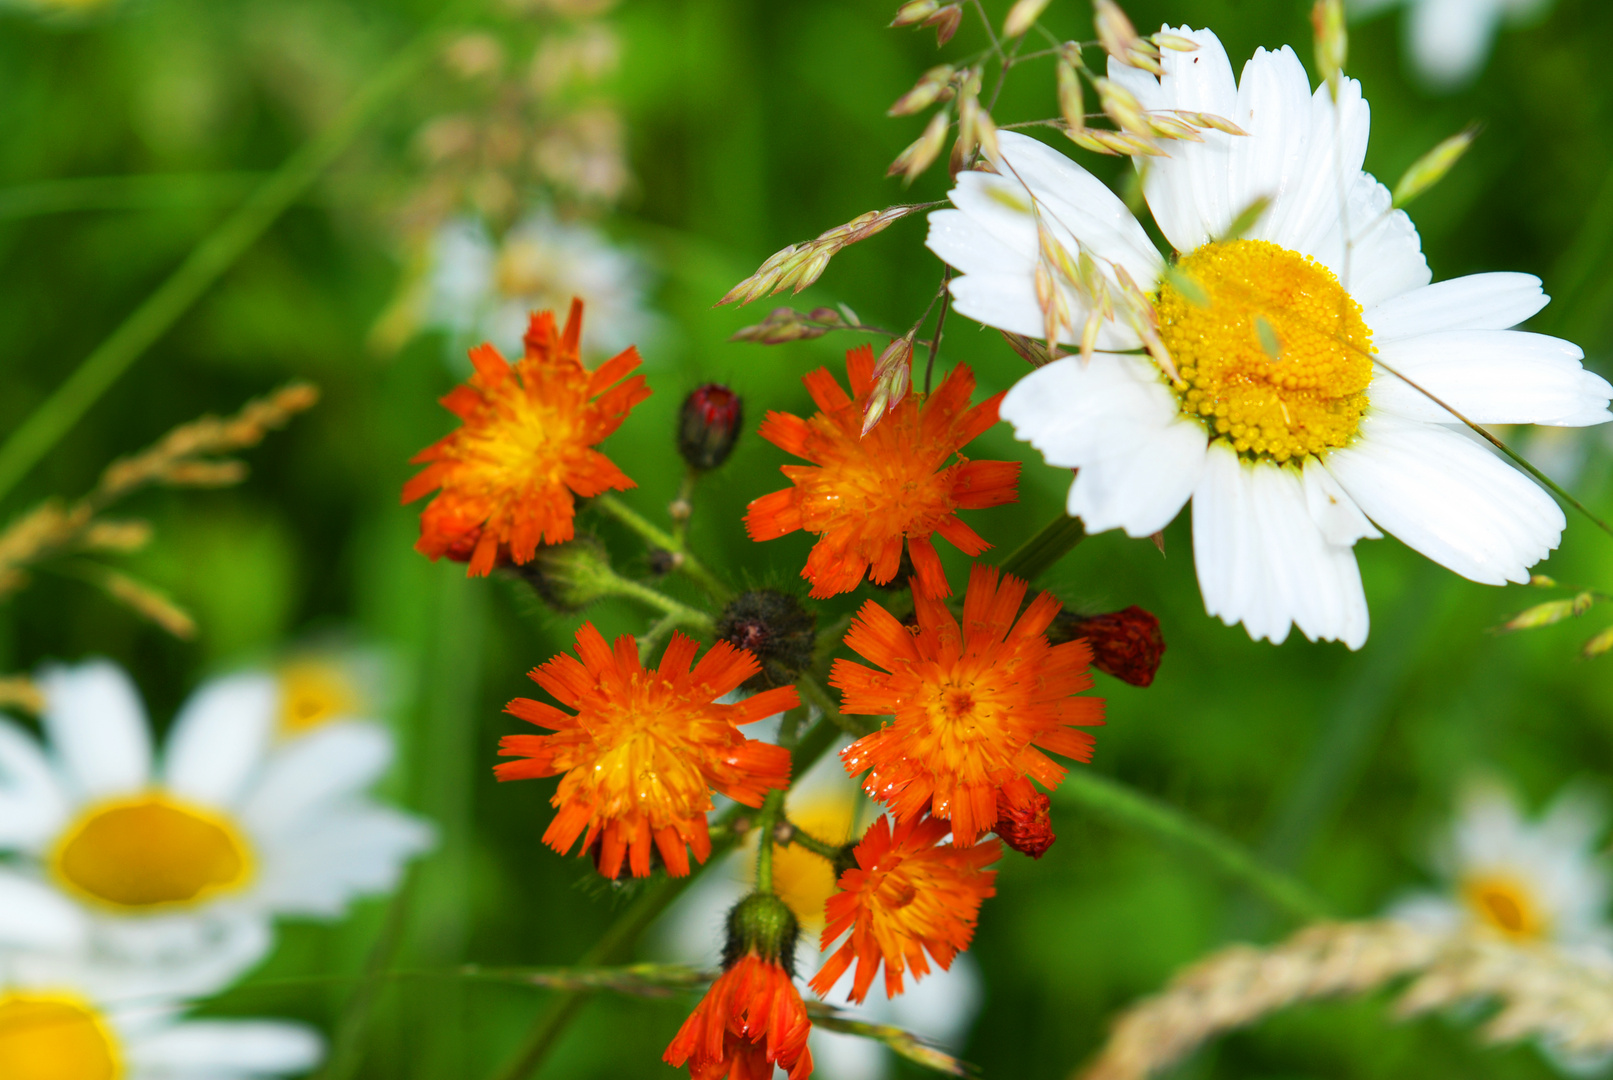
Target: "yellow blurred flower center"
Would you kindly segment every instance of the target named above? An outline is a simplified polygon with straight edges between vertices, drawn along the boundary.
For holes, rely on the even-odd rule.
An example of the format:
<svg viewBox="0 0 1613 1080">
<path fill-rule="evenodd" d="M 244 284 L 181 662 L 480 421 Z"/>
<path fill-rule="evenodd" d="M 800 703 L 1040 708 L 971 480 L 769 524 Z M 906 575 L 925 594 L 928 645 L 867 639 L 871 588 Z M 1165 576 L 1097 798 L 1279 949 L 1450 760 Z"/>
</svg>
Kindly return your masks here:
<svg viewBox="0 0 1613 1080">
<path fill-rule="evenodd" d="M 1158 300 L 1159 332 L 1183 380 L 1175 385 L 1184 414 L 1197 418 L 1241 454 L 1282 463 L 1345 445 L 1356 435 L 1367 404 L 1366 390 L 1373 374 L 1371 332 L 1362 319 L 1362 309 L 1329 269 L 1309 257 L 1265 241 L 1238 240 L 1204 245 L 1178 261 L 1175 275 L 1162 284 Z"/>
<path fill-rule="evenodd" d="M 1526 884 L 1516 879 L 1502 876 L 1469 878 L 1462 886 L 1462 896 L 1470 910 L 1481 923 L 1509 937 L 1519 940 L 1543 939 L 1549 928 L 1549 919 Z"/>
<path fill-rule="evenodd" d="M 804 932 L 810 936 L 819 933 L 825 924 L 825 905 L 838 886 L 836 875 L 827 861 L 800 846 L 774 846 L 773 877 L 775 890 L 795 914 Z M 789 807 L 790 821 L 816 839 L 835 844 L 843 844 L 848 838 L 854 822 L 856 803 L 856 791 L 807 799 L 798 807 Z"/>
<path fill-rule="evenodd" d="M 340 716 L 353 714 L 359 706 L 358 697 L 345 674 L 334 665 L 318 661 L 297 661 L 286 665 L 280 670 L 281 704 L 281 731 L 285 736 L 302 734 Z"/>
<path fill-rule="evenodd" d="M 151 795 L 93 806 L 65 833 L 51 860 L 56 876 L 79 894 L 118 908 L 139 909 L 195 903 L 242 887 L 251 877 L 252 861 L 248 842 L 231 822 L 202 808 L 185 805 L 162 795 Z"/>
<path fill-rule="evenodd" d="M 0 1076 L 8 1080 L 115 1080 L 124 1075 L 114 1038 L 101 1017 L 91 1008 L 71 998 L 39 995 L 0 994 Z"/>
</svg>

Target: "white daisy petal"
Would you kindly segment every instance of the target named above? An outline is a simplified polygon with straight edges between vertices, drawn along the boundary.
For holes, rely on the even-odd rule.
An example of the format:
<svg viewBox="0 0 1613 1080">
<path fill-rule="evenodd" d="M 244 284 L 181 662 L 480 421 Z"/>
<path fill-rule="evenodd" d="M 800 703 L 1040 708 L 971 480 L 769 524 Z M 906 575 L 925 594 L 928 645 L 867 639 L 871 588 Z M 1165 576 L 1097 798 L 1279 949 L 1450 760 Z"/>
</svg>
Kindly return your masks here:
<svg viewBox="0 0 1613 1080">
<path fill-rule="evenodd" d="M 1386 370 L 1379 370 L 1368 393 L 1374 407 L 1406 418 L 1439 423 L 1456 423 L 1456 417 L 1428 397 L 1430 393 L 1475 423 L 1528 423 L 1561 426 L 1588 426 L 1613 420 L 1607 408 L 1613 389 L 1606 380 L 1582 367 L 1583 350 L 1569 342 L 1545 335 L 1507 330 L 1455 330 L 1401 339 L 1380 347 L 1379 354 L 1386 367 L 1405 376 L 1405 380 Z"/>
<path fill-rule="evenodd" d="M 1325 465 L 1363 511 L 1380 527 L 1433 560 L 1472 580 L 1494 585 L 1529 581 L 1528 569 L 1556 547 L 1567 520 L 1547 493 L 1479 444 L 1449 430 L 1380 413 L 1364 418 L 1361 436 L 1351 446 L 1331 452 Z"/>
<path fill-rule="evenodd" d="M 1139 357 L 1099 353 L 1089 362 L 1074 356 L 1055 361 L 1021 379 L 1002 401 L 1000 416 L 1014 426 L 1017 437 L 1040 450 L 1050 465 L 1080 469 L 1070 491 L 1068 510 L 1094 532 L 1120 527 L 1133 537 L 1149 536 L 1167 526 L 1189 498 L 1203 468 L 1206 437 L 1202 427 L 1181 417 L 1177 402 L 1149 362 Z"/>
<path fill-rule="evenodd" d="M 66 778 L 76 790 L 74 794 L 94 799 L 136 792 L 146 787 L 150 776 L 152 751 L 144 707 L 132 682 L 122 670 L 105 660 L 96 660 L 73 667 L 49 667 L 41 673 L 38 682 L 46 700 L 43 722 L 53 748 L 65 766 Z"/>
<path fill-rule="evenodd" d="M 276 836 L 319 814 L 332 803 L 370 786 L 385 773 L 393 757 L 393 744 L 390 734 L 378 724 L 354 721 L 332 722 L 283 746 L 271 756 L 260 779 L 240 804 L 240 817 L 256 834 Z"/>
<path fill-rule="evenodd" d="M 1336 107 L 1327 85 L 1318 86 L 1311 96 L 1311 111 L 1305 161 L 1295 175 L 1295 182 L 1281 194 L 1268 212 L 1261 228 L 1261 237 L 1290 249 L 1309 254 L 1318 251 L 1339 228 L 1341 209 L 1347 205 L 1347 197 L 1362 167 L 1370 129 L 1370 113 L 1357 81 L 1347 78 L 1341 81 Z"/>
<path fill-rule="evenodd" d="M 1470 80 L 1483 65 L 1500 22 L 1501 4 L 1493 0 L 1419 0 L 1409 13 L 1407 27 L 1410 49 L 1418 71 L 1434 85 L 1443 88 L 1452 88 Z"/>
<path fill-rule="evenodd" d="M 70 951 L 82 948 L 89 930 L 88 920 L 80 909 L 57 889 L 9 868 L 0 867 L 0 947 L 29 950 Z"/>
<path fill-rule="evenodd" d="M 1380 539 L 1382 535 L 1320 462 L 1316 457 L 1308 457 L 1304 464 L 1301 476 L 1308 512 L 1328 543 L 1347 547 L 1364 538 Z"/>
<path fill-rule="evenodd" d="M 1398 294 L 1427 285 L 1432 276 L 1420 247 L 1420 238 L 1405 211 L 1392 209 L 1392 197 L 1387 188 L 1367 173 L 1358 173 L 1350 189 L 1350 200 L 1344 217 L 1311 243 L 1294 249 L 1310 255 L 1330 268 L 1357 302 L 1368 308 Z M 1344 236 L 1351 237 L 1346 246 Z"/>
<path fill-rule="evenodd" d="M 1270 239 L 1266 232 L 1273 218 L 1271 210 L 1300 180 L 1310 138 L 1311 90 L 1305 69 L 1292 49 L 1286 46 L 1274 52 L 1259 48 L 1241 71 L 1236 112 L 1228 118 L 1249 133 L 1243 137 L 1229 137 L 1229 204 L 1234 217 L 1260 198 L 1268 200 L 1268 209 L 1245 234 L 1254 239 Z"/>
<path fill-rule="evenodd" d="M 1193 541 L 1196 571 L 1207 613 L 1219 617 L 1230 626 L 1242 621 L 1253 638 L 1271 637 L 1275 643 L 1286 639 L 1287 621 L 1278 632 L 1266 626 L 1263 604 L 1267 590 L 1255 540 L 1252 495 L 1245 471 L 1235 452 L 1220 441 L 1209 446 L 1204 472 L 1193 497 Z"/>
<path fill-rule="evenodd" d="M 169 736 L 165 764 L 165 785 L 176 794 L 199 803 L 220 806 L 231 805 L 260 765 L 278 718 L 279 690 L 274 677 L 253 673 L 220 678 L 203 685 L 183 707 Z"/>
<path fill-rule="evenodd" d="M 324 1056 L 324 1042 L 315 1031 L 302 1025 L 282 1022 L 190 1020 L 131 1041 L 126 1050 L 131 1065 L 169 1080 L 213 1080 L 220 1077 L 238 1078 L 278 1076 L 303 1073 L 317 1066 Z"/>
<path fill-rule="evenodd" d="M 1496 272 L 1470 275 L 1414 288 L 1367 308 L 1364 314 L 1378 348 L 1394 340 L 1450 330 L 1502 330 L 1514 327 L 1540 311 L 1548 303 L 1539 278 L 1524 273 Z"/>
<path fill-rule="evenodd" d="M 407 858 L 431 847 L 435 836 L 429 826 L 413 817 L 364 801 L 353 801 L 328 809 L 296 835 L 288 835 L 277 851 L 272 881 L 265 880 L 262 899 L 280 913 L 318 917 L 341 916 L 353 895 L 389 891 L 396 886 Z"/>
<path fill-rule="evenodd" d="M 36 740 L 11 721 L 0 718 L 0 848 L 36 852 L 46 846 L 68 817 L 67 799 Z"/>
</svg>

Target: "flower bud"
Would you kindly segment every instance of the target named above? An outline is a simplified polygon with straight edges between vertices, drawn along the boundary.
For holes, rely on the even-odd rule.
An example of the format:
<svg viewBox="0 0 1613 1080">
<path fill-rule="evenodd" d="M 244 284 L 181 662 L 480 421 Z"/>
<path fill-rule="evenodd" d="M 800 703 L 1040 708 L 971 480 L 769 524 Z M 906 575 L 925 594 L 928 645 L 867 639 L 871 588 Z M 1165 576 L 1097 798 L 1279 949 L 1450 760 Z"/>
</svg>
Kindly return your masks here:
<svg viewBox="0 0 1613 1080">
<path fill-rule="evenodd" d="M 723 960 L 725 971 L 747 955 L 755 955 L 780 966 L 793 978 L 796 943 L 799 937 L 799 923 L 785 901 L 770 893 L 753 893 L 731 908 L 727 920 L 727 931 Z"/>
<path fill-rule="evenodd" d="M 1093 667 L 1133 685 L 1143 687 L 1150 685 L 1160 664 L 1165 645 L 1157 617 L 1134 604 L 1123 611 L 1083 616 L 1067 610 L 1060 613 L 1048 630 L 1048 638 L 1054 645 L 1080 638 L 1087 640 L 1093 652 Z"/>
<path fill-rule="evenodd" d="M 526 564 L 510 568 L 514 574 L 529 584 L 546 605 L 562 614 L 574 614 L 607 594 L 613 574 L 607 549 L 595 535 L 579 532 L 572 540 L 560 544 L 540 546 L 534 558 Z"/>
<path fill-rule="evenodd" d="M 1049 795 L 1036 791 L 1026 805 L 1007 805 L 992 830 L 1005 845 L 1034 859 L 1039 859 L 1056 840 L 1051 824 Z"/>
<path fill-rule="evenodd" d="M 680 454 L 691 467 L 698 470 L 709 470 L 721 465 L 729 456 L 737 440 L 743 419 L 742 399 L 726 386 L 710 383 L 693 390 L 683 401 L 677 442 Z"/>
<path fill-rule="evenodd" d="M 744 689 L 758 691 L 792 684 L 796 678 L 812 661 L 815 644 L 816 616 L 792 596 L 772 589 L 757 589 L 740 594 L 722 612 L 715 629 L 716 637 L 751 653 L 761 663 L 761 671 L 743 683 Z"/>
</svg>

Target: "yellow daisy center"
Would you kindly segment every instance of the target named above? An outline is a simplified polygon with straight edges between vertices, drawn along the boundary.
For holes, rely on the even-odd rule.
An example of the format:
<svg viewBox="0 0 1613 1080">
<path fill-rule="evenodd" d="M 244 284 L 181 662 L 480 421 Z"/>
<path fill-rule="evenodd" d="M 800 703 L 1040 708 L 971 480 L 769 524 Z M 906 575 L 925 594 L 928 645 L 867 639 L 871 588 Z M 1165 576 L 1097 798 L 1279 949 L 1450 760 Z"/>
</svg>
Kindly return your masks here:
<svg viewBox="0 0 1613 1080">
<path fill-rule="evenodd" d="M 77 893 L 100 903 L 122 909 L 147 910 L 161 906 L 193 904 L 242 887 L 252 876 L 252 858 L 248 842 L 232 822 L 205 809 L 188 805 L 158 793 L 92 806 L 63 835 L 50 862 L 57 877 Z"/>
<path fill-rule="evenodd" d="M 1462 896 L 1469 909 L 1481 923 L 1509 937 L 1519 940 L 1539 939 L 1545 936 L 1549 928 L 1549 918 L 1526 883 L 1507 876 L 1472 877 L 1462 884 Z"/>
<path fill-rule="evenodd" d="M 1205 423 L 1213 436 L 1225 439 L 1238 453 L 1281 463 L 1346 445 L 1356 435 L 1367 404 L 1366 390 L 1372 376 L 1371 332 L 1362 319 L 1362 309 L 1329 269 L 1311 258 L 1262 240 L 1206 244 L 1181 259 L 1159 291 L 1159 332 L 1182 378 L 1175 386 L 1184 413 Z"/>
<path fill-rule="evenodd" d="M 349 679 L 336 665 L 318 660 L 302 660 L 289 663 L 280 670 L 281 706 L 280 730 L 283 735 L 292 736 L 302 734 L 342 715 L 350 715 L 358 709 L 359 701 Z"/>
<path fill-rule="evenodd" d="M 124 1074 L 115 1039 L 105 1022 L 96 1011 L 74 998 L 50 995 L 32 995 L 0 993 L 0 1076 L 10 1080 L 116 1080 Z"/>
</svg>

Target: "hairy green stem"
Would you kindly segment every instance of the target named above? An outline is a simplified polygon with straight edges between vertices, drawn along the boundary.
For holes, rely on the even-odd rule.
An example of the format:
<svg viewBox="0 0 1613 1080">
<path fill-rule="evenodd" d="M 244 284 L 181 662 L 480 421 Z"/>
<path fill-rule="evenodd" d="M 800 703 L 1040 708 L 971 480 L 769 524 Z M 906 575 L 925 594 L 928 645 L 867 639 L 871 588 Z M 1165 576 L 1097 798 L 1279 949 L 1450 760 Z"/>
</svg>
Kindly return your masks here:
<svg viewBox="0 0 1613 1080">
<path fill-rule="evenodd" d="M 1054 795 L 1065 803 L 1077 803 L 1123 826 L 1170 841 L 1204 857 L 1222 873 L 1254 889 L 1278 907 L 1301 920 L 1313 921 L 1330 917 L 1328 905 L 1298 881 L 1267 866 L 1239 844 L 1215 830 L 1201 824 L 1176 809 L 1088 769 L 1076 769 L 1067 774 Z"/>
<path fill-rule="evenodd" d="M 1002 571 L 1032 582 L 1077 546 L 1087 535 L 1081 520 L 1061 514 L 1026 541 L 1000 564 Z"/>
<path fill-rule="evenodd" d="M 591 504 L 615 519 L 654 546 L 666 550 L 675 556 L 675 569 L 693 581 L 721 604 L 732 597 L 732 591 L 712 574 L 688 549 L 680 539 L 654 525 L 611 493 L 605 493 L 593 499 Z"/>
<path fill-rule="evenodd" d="M 714 628 L 714 621 L 710 615 L 687 605 L 651 587 L 616 574 L 612 570 L 608 579 L 601 582 L 610 594 L 638 601 L 663 612 L 667 617 L 688 628 L 701 632 L 709 633 Z"/>
<path fill-rule="evenodd" d="M 659 644 L 681 623 L 683 617 L 678 613 L 667 613 L 638 639 L 640 666 L 648 666 L 650 658 Z"/>
<path fill-rule="evenodd" d="M 811 835 L 786 818 L 781 819 L 780 827 L 777 831 L 779 835 L 775 842 L 798 846 L 831 862 L 839 858 L 843 845 L 828 843 Z"/>
<path fill-rule="evenodd" d="M 757 849 L 754 890 L 759 893 L 768 894 L 773 893 L 773 838 L 778 824 L 783 817 L 785 791 L 773 790 L 768 793 L 756 822 L 760 839 Z"/>
<path fill-rule="evenodd" d="M 443 20 L 439 18 L 400 51 L 355 95 L 330 126 L 289 157 L 235 212 L 199 243 L 182 265 L 107 337 L 0 445 L 0 500 L 5 497 L 139 357 L 145 353 L 264 234 L 274 221 L 318 179 L 374 117 L 401 91 L 411 85 L 434 54 Z"/>
</svg>

